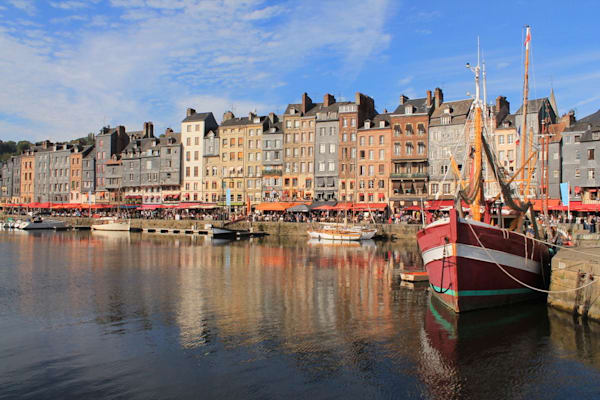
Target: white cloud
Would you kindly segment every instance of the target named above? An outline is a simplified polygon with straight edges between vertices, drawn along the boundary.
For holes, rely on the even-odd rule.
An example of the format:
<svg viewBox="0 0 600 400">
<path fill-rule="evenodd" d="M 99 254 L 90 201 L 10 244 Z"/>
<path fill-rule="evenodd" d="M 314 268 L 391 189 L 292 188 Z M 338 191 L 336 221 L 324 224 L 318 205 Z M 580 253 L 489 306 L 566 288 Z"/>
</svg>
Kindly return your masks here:
<svg viewBox="0 0 600 400">
<path fill-rule="evenodd" d="M 89 6 L 89 3 L 84 2 L 82 1 L 78 1 L 70 0 L 68 1 L 51 1 L 50 4 L 52 7 L 61 9 L 65 10 L 69 10 L 85 8 Z"/>
<path fill-rule="evenodd" d="M 8 4 L 12 5 L 14 7 L 23 11 L 27 14 L 30 15 L 34 15 L 37 11 L 33 0 L 7 0 Z"/>
<path fill-rule="evenodd" d="M 364 64 L 388 46 L 391 37 L 384 30 L 387 0 L 344 1 L 343 6 L 318 2 L 265 7 L 261 1 L 166 1 L 158 0 L 138 1 L 110 0 L 122 16 L 94 15 L 83 31 L 53 32 L 49 28 L 32 30 L 27 38 L 17 30 L 0 29 L 0 48 L 12 57 L 0 60 L 0 114 L 27 121 L 18 132 L 36 138 L 65 139 L 98 130 L 103 123 L 137 126 L 146 120 L 162 121 L 167 125 L 177 125 L 188 106 L 214 112 L 218 120 L 232 102 L 244 113 L 255 108 L 264 113 L 277 102 L 235 102 L 236 98 L 253 98 L 252 93 L 261 93 L 286 85 L 287 74 L 310 67 L 312 61 L 325 52 L 330 63 L 349 81 L 359 74 Z M 5 125 L 0 125 L 0 136 L 11 134 Z M 131 19 L 135 13 L 146 16 L 138 20 Z M 76 21 L 81 16 L 71 15 L 64 17 Z M 313 13 L 317 5 L 321 12 Z"/>
</svg>

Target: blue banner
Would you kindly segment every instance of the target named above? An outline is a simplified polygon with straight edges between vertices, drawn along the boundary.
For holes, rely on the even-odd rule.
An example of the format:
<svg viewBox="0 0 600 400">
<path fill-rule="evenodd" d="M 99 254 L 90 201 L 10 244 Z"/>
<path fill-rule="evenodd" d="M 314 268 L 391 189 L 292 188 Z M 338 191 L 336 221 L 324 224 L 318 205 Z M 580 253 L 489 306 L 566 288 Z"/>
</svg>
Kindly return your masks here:
<svg viewBox="0 0 600 400">
<path fill-rule="evenodd" d="M 228 188 L 226 192 L 226 206 L 229 207 L 231 206 L 231 189 Z"/>
<path fill-rule="evenodd" d="M 564 183 L 560 183 L 560 190 L 562 205 L 567 206 L 569 205 L 569 183 L 567 182 L 562 182 Z"/>
</svg>

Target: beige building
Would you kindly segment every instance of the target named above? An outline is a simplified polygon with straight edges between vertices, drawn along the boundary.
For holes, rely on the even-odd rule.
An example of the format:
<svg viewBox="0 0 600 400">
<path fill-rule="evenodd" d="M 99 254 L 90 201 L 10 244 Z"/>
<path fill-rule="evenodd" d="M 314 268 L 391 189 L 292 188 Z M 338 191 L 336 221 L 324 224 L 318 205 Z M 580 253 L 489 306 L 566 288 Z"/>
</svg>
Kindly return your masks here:
<svg viewBox="0 0 600 400">
<path fill-rule="evenodd" d="M 183 151 L 182 174 L 182 185 L 181 190 L 183 202 L 198 202 L 204 199 L 203 191 L 204 173 L 204 138 L 207 132 L 217 129 L 217 123 L 213 116 L 212 112 L 198 113 L 193 109 L 187 109 L 186 117 L 181 124 L 181 139 Z"/>
<path fill-rule="evenodd" d="M 232 112 L 226 112 L 218 131 L 218 135 L 220 139 L 220 158 L 223 195 L 226 196 L 228 188 L 231 195 L 231 206 L 243 206 L 248 199 L 253 205 L 261 202 L 262 184 L 262 135 L 266 126 L 267 117 L 249 113 L 248 117 L 236 118 Z"/>
<path fill-rule="evenodd" d="M 309 96 L 304 92 L 301 104 L 289 104 L 283 116 L 283 131 L 284 135 L 283 146 L 284 158 L 282 200 L 312 200 L 314 196 L 314 150 L 316 127 L 316 114 L 312 111 L 315 106 Z"/>
</svg>

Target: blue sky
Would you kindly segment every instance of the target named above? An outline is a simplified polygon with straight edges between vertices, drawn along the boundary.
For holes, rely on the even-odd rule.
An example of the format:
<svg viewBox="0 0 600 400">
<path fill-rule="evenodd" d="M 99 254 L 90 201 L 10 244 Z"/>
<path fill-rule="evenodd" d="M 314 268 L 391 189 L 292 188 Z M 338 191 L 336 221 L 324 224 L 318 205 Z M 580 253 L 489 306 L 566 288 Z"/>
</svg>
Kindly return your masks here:
<svg viewBox="0 0 600 400">
<path fill-rule="evenodd" d="M 144 121 L 153 121 L 158 134 L 168 126 L 178 131 L 187 107 L 213 112 L 218 121 L 228 108 L 242 116 L 249 111 L 282 113 L 287 103 L 298 102 L 304 90 L 316 101 L 322 101 L 324 93 L 332 93 L 339 99 L 352 99 L 357 90 L 373 97 L 379 112 L 396 108 L 399 96 L 424 97 L 426 89 L 443 88 L 446 100 L 462 99 L 472 90 L 472 75 L 464 66 L 466 62 L 476 63 L 476 39 L 479 35 L 488 71 L 488 101 L 499 95 L 507 96 L 513 112 L 520 106 L 522 93 L 522 41 L 524 24 L 531 24 L 533 57 L 530 98 L 546 96 L 553 86 L 561 114 L 575 108 L 578 119 L 600 109 L 600 49 L 596 27 L 600 4 L 595 1 L 561 2 L 535 1 L 481 2 L 441 1 L 413 2 L 378 0 L 310 1 L 200 0 L 3 0 L 0 4 L 0 139 L 63 140 L 98 131 L 104 125 L 124 125 L 130 130 L 140 130 Z"/>
</svg>

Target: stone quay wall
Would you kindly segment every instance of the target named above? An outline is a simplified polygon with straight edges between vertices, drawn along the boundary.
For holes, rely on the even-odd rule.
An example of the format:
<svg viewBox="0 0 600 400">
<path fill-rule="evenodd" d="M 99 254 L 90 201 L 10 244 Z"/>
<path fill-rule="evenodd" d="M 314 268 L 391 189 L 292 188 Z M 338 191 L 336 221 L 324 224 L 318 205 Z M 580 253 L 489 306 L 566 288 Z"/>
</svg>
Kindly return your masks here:
<svg viewBox="0 0 600 400">
<path fill-rule="evenodd" d="M 253 222 L 242 221 L 226 225 L 230 229 L 247 230 L 251 229 L 256 232 L 264 232 L 270 235 L 279 236 L 302 237 L 306 237 L 308 228 L 319 226 L 316 224 L 289 222 L 263 222 L 259 221 Z M 211 224 L 219 227 L 223 225 L 223 221 L 201 220 L 182 220 L 148 219 L 131 219 L 131 227 L 140 229 L 176 229 L 183 230 L 195 228 L 202 230 L 205 224 Z M 421 226 L 417 224 L 380 224 L 376 225 L 364 225 L 378 228 L 378 234 L 388 239 L 399 238 L 403 239 L 414 238 Z M 88 227 L 98 220 L 91 218 L 63 217 L 54 217 L 47 217 L 50 219 L 61 220 L 74 227 Z M 0 219 L 5 220 L 7 216 L 2 216 Z M 19 218 L 16 216 L 9 216 L 15 218 Z"/>
<path fill-rule="evenodd" d="M 552 259 L 550 291 L 558 291 L 577 288 L 591 282 L 596 282 L 580 290 L 558 293 L 549 293 L 548 298 L 549 306 L 586 318 L 600 321 L 600 248 L 577 247 L 586 254 L 577 253 L 566 249 L 560 250 Z"/>
</svg>

